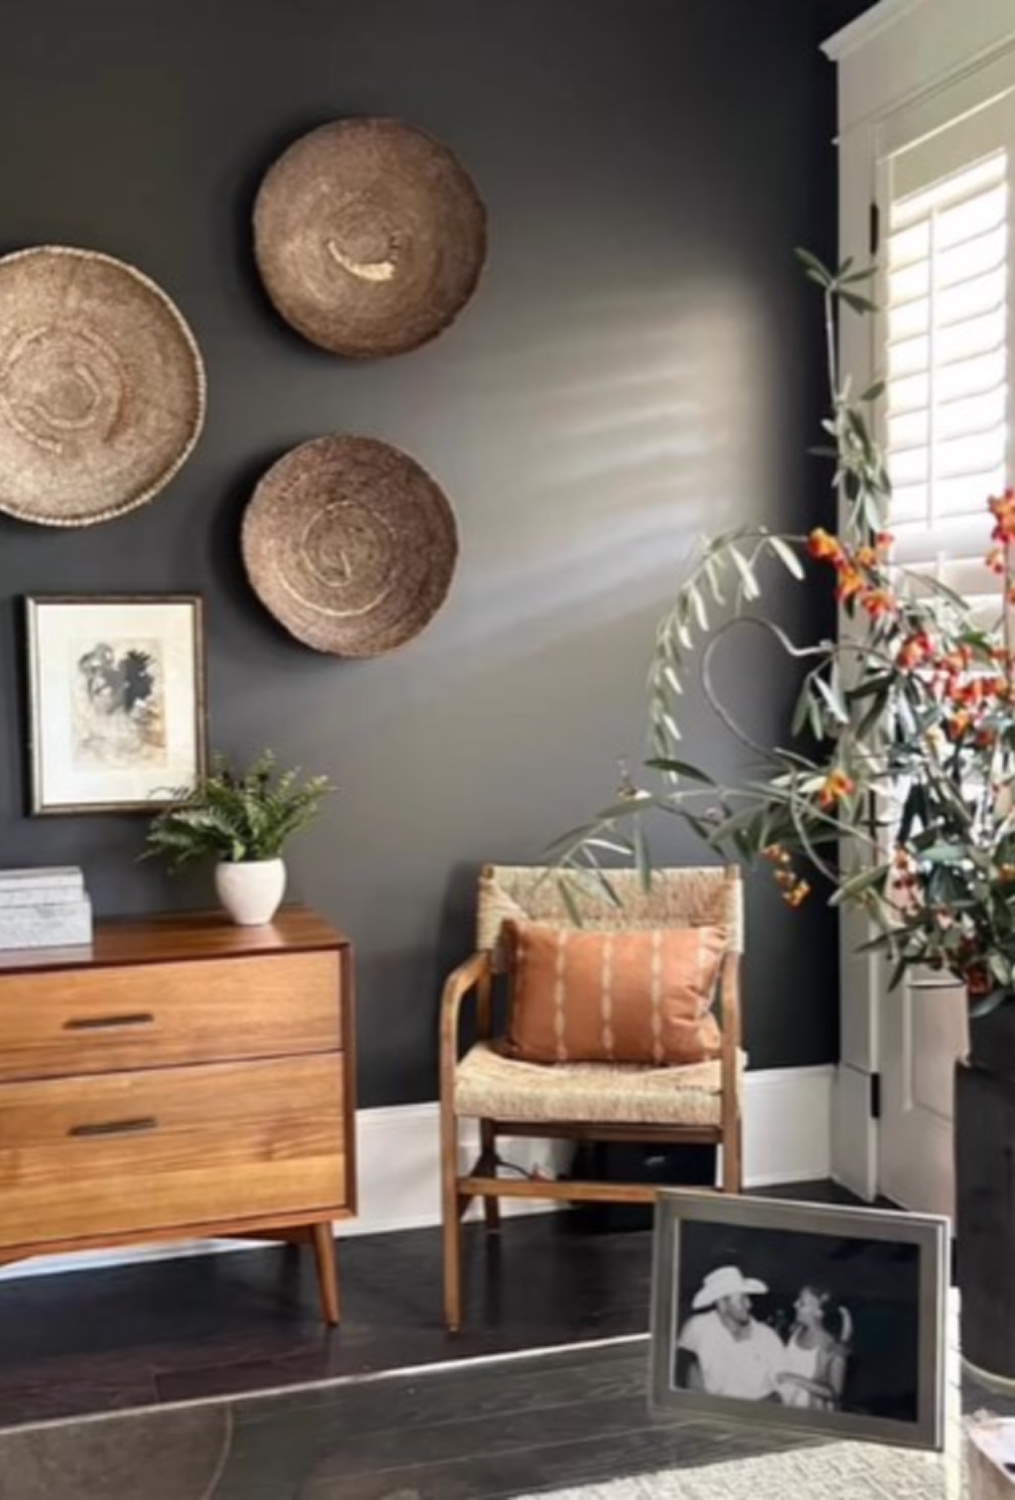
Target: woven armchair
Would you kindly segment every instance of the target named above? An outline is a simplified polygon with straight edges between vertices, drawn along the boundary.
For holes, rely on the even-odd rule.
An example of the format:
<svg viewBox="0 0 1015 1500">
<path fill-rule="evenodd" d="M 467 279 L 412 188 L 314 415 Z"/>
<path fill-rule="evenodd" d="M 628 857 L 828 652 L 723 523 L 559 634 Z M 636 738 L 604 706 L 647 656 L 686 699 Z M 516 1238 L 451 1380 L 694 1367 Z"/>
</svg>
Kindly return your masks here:
<svg viewBox="0 0 1015 1500">
<path fill-rule="evenodd" d="M 743 929 L 741 884 L 736 866 L 658 870 L 647 893 L 635 872 L 610 872 L 622 906 L 580 896 L 583 929 L 608 930 L 716 925 L 724 928 L 726 943 L 721 965 L 717 1009 L 722 1035 L 720 1058 L 683 1067 L 598 1063 L 533 1064 L 508 1058 L 498 1047 L 493 1026 L 492 988 L 494 976 L 507 968 L 501 928 L 508 917 L 573 927 L 555 875 L 537 867 L 485 866 L 479 880 L 477 953 L 448 976 L 442 998 L 440 1052 L 445 1319 L 452 1332 L 462 1325 L 460 1220 L 474 1198 L 482 1198 L 488 1231 L 499 1227 L 499 1198 L 525 1196 L 577 1201 L 653 1201 L 658 1191 L 654 1185 L 508 1178 L 497 1176 L 497 1136 L 647 1143 L 708 1143 L 722 1146 L 722 1191 L 737 1194 L 741 1189 L 741 1078 L 744 1060 L 740 1049 L 739 966 Z M 480 1156 L 470 1172 L 460 1174 L 459 1122 L 464 1118 L 479 1121 Z M 476 1042 L 460 1056 L 460 1020 L 466 999 L 475 1003 Z"/>
</svg>

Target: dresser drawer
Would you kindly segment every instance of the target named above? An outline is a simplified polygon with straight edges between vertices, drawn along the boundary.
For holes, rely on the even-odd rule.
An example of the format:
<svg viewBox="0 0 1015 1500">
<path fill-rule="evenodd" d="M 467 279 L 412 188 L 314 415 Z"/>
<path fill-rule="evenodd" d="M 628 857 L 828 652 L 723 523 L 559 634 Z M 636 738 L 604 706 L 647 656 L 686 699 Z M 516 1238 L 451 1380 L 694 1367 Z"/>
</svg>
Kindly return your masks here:
<svg viewBox="0 0 1015 1500">
<path fill-rule="evenodd" d="M 0 1085 L 0 1247 L 92 1236 L 144 1234 L 166 1228 L 341 1207 L 347 1198 L 341 1058 L 335 1054 L 308 1058 L 183 1068 Z"/>
<path fill-rule="evenodd" d="M 51 972 L 0 976 L 0 1081 L 163 1066 L 174 1064 L 309 1053 L 341 1047 L 339 953 L 326 951 Z"/>
</svg>

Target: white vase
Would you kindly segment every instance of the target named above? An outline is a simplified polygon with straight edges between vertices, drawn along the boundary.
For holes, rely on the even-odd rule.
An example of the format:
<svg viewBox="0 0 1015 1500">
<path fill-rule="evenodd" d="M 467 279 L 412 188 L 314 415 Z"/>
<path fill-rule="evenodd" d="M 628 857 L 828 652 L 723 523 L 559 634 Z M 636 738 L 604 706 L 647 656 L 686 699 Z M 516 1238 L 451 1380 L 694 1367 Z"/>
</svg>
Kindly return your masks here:
<svg viewBox="0 0 1015 1500">
<path fill-rule="evenodd" d="M 220 862 L 215 869 L 215 883 L 218 897 L 236 925 L 253 926 L 270 923 L 282 899 L 286 882 L 286 869 L 282 858 L 245 862 Z"/>
</svg>

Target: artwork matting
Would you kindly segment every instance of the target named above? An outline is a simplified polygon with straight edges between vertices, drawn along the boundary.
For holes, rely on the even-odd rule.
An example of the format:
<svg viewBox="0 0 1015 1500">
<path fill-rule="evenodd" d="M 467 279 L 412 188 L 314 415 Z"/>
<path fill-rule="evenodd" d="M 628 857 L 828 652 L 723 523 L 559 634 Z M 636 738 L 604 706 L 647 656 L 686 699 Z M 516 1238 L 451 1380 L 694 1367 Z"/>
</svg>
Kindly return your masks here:
<svg viewBox="0 0 1015 1500">
<path fill-rule="evenodd" d="M 940 1449 L 944 1439 L 944 1362 L 949 1233 L 947 1220 L 907 1213 L 680 1191 L 660 1194 L 655 1221 L 651 1341 L 651 1392 L 654 1409 L 677 1417 L 756 1422 L 823 1435 Z"/>
<path fill-rule="evenodd" d="M 142 811 L 153 812 L 180 799 L 203 776 L 206 764 L 203 610 L 199 595 L 33 596 L 25 599 L 30 739 L 30 810 L 32 814 Z"/>
</svg>

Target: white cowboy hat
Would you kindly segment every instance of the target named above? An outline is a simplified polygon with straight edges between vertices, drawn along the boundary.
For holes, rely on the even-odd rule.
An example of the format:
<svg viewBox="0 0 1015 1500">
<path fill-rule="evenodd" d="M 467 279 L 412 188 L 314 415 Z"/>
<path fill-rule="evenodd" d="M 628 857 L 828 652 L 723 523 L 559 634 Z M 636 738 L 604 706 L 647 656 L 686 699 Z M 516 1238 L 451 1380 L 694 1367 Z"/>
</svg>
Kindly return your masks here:
<svg viewBox="0 0 1015 1500">
<path fill-rule="evenodd" d="M 712 1271 L 704 1279 L 702 1286 L 693 1298 L 692 1309 L 699 1310 L 712 1306 L 719 1299 L 726 1296 L 740 1294 L 764 1294 L 768 1292 L 768 1286 L 759 1280 L 751 1278 L 745 1278 L 736 1266 L 723 1266 Z"/>
</svg>

